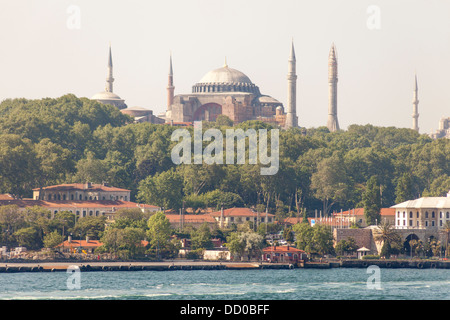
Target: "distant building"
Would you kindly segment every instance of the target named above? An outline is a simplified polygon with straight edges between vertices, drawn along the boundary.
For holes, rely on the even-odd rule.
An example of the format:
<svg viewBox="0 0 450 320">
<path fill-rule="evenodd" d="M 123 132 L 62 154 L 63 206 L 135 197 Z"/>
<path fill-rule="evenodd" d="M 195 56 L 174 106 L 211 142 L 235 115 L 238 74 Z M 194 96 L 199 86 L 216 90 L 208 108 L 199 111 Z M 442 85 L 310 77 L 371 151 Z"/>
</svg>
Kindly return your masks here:
<svg viewBox="0 0 450 320">
<path fill-rule="evenodd" d="M 123 109 L 121 111 L 122 113 L 130 116 L 133 117 L 135 123 L 150 122 L 148 123 L 159 124 L 164 124 L 165 120 L 158 117 L 154 115 L 152 110 L 140 107 L 133 107 L 129 108 Z"/>
<path fill-rule="evenodd" d="M 117 200 L 81 200 L 83 201 L 75 200 L 56 200 L 48 201 L 44 200 L 22 199 L 16 199 L 12 200 L 0 200 L 0 206 L 11 205 L 18 206 L 19 210 L 23 210 L 37 206 L 49 210 L 52 218 L 59 212 L 66 211 L 71 212 L 76 215 L 76 219 L 92 216 L 99 217 L 104 216 L 109 220 L 114 220 L 114 216 L 117 211 L 121 209 L 139 209 L 143 212 L 156 212 L 160 210 L 160 207 L 127 201 Z"/>
<path fill-rule="evenodd" d="M 100 184 L 95 184 L 88 182 L 89 183 L 84 183 L 62 184 L 33 189 L 33 199 L 38 200 L 45 200 L 49 201 L 53 200 L 76 200 L 80 201 L 95 200 L 117 200 L 130 201 L 130 190 L 110 186 L 106 183 Z"/>
<path fill-rule="evenodd" d="M 125 100 L 121 98 L 113 92 L 113 84 L 114 80 L 113 73 L 113 67 L 111 49 L 111 45 L 109 48 L 109 55 L 107 67 L 107 74 L 105 90 L 96 94 L 90 98 L 94 100 L 101 102 L 101 103 L 115 106 L 120 109 L 128 108 L 124 101 Z"/>
<path fill-rule="evenodd" d="M 250 222 L 255 223 L 257 226 L 261 223 L 273 223 L 275 217 L 273 214 L 265 213 L 259 213 L 249 208 L 238 208 L 234 207 L 236 208 L 225 209 L 207 214 L 215 219 L 221 228 L 225 227 L 229 227 L 233 224 L 237 225 L 244 224 Z"/>
<path fill-rule="evenodd" d="M 226 61 L 223 67 L 215 69 L 205 74 L 199 82 L 193 85 L 191 93 L 174 95 L 173 77 L 172 56 L 170 60 L 167 93 L 167 110 L 165 114 L 161 115 L 167 123 L 174 122 L 215 121 L 218 115 L 223 114 L 230 118 L 235 124 L 250 120 L 258 120 L 284 127 L 297 127 L 296 102 L 296 89 L 295 56 L 293 44 L 289 60 L 288 87 L 288 98 L 287 113 L 284 112 L 283 104 L 276 99 L 261 93 L 259 87 L 252 82 L 249 77 L 240 71 L 229 67 Z"/>
<path fill-rule="evenodd" d="M 211 229 L 216 228 L 217 224 L 216 220 L 212 217 L 206 214 L 185 214 L 181 215 L 179 214 L 167 214 L 166 212 L 166 217 L 169 221 L 171 225 L 174 229 L 182 229 L 186 226 L 191 226 L 197 228 L 206 223 Z"/>
<path fill-rule="evenodd" d="M 444 117 L 440 120 L 439 124 L 439 128 L 435 133 L 431 133 L 430 136 L 433 139 L 445 138 L 450 139 L 450 117 L 446 118 Z"/>
</svg>

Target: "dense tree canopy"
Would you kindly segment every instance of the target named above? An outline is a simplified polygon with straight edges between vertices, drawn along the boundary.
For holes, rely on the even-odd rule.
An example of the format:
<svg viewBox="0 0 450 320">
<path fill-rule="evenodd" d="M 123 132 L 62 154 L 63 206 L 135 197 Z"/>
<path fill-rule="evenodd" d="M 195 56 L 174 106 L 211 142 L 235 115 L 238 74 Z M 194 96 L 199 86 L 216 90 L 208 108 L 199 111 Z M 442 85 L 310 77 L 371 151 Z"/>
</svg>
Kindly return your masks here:
<svg viewBox="0 0 450 320">
<path fill-rule="evenodd" d="M 325 127 L 311 128 L 307 130 L 293 129 L 280 131 L 279 171 L 273 176 L 260 175 L 260 164 L 231 165 L 184 164 L 176 165 L 171 161 L 171 151 L 176 142 L 170 140 L 175 127 L 142 123 L 136 124 L 116 108 L 72 95 L 66 95 L 56 99 L 27 100 L 23 99 L 5 100 L 0 105 L 0 193 L 11 193 L 24 197 L 30 197 L 32 188 L 61 183 L 90 181 L 96 183 L 106 181 L 115 186 L 132 190 L 132 199 L 174 209 L 182 208 L 184 202 L 192 207 L 249 206 L 264 208 L 280 217 L 299 215 L 305 210 L 311 217 L 316 209 L 327 213 L 369 204 L 370 197 L 384 208 L 401 200 L 423 196 L 443 196 L 450 188 L 450 139 L 433 140 L 410 129 L 364 125 L 352 125 L 346 130 L 330 133 Z M 269 124 L 258 121 L 248 121 L 233 127 L 241 130 L 272 128 Z M 205 124 L 202 129 L 217 128 L 224 133 L 232 124 L 222 116 L 218 122 Z M 33 234 L 29 229 L 22 231 L 21 236 Z M 372 177 L 378 177 L 374 187 Z M 379 200 L 373 191 L 379 190 Z"/>
</svg>

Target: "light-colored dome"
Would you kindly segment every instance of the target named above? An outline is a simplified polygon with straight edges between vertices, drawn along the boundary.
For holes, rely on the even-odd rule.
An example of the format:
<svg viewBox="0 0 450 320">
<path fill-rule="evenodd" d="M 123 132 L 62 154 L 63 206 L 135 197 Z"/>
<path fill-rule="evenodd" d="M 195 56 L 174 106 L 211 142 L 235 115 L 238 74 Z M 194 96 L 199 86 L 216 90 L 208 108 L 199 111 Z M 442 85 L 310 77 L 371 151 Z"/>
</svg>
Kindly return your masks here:
<svg viewBox="0 0 450 320">
<path fill-rule="evenodd" d="M 119 96 L 111 92 L 105 91 L 96 94 L 90 99 L 93 100 L 122 100 Z"/>
<path fill-rule="evenodd" d="M 208 83 L 241 83 L 252 84 L 251 80 L 243 73 L 235 69 L 224 66 L 224 67 L 213 70 L 204 75 L 203 78 L 198 82 L 203 84 Z"/>
</svg>

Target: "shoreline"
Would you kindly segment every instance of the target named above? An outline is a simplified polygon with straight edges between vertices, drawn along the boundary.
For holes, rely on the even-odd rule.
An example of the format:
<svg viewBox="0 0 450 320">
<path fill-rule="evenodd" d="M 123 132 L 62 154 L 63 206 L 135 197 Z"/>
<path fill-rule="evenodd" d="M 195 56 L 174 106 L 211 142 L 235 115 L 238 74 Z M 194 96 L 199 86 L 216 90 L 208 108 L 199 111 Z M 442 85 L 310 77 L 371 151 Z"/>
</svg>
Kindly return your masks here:
<svg viewBox="0 0 450 320">
<path fill-rule="evenodd" d="M 377 266 L 381 268 L 404 268 L 427 269 L 450 269 L 450 261 L 392 260 L 344 260 L 336 262 L 307 262 L 294 264 L 288 263 L 247 262 L 217 261 L 197 261 L 191 260 L 175 261 L 144 262 L 140 261 L 97 261 L 49 262 L 0 262 L 0 273 L 35 272 L 69 272 L 76 266 L 82 271 L 163 271 L 186 270 L 245 270 L 272 269 L 319 269 L 342 268 L 366 268 L 370 266 Z"/>
</svg>

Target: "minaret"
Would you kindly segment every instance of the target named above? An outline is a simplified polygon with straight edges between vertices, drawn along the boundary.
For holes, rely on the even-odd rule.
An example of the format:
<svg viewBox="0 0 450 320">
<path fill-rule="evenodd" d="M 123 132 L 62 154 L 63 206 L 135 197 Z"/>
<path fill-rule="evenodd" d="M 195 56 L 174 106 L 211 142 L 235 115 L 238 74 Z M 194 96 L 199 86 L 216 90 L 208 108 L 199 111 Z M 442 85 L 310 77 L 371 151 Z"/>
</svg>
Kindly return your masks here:
<svg viewBox="0 0 450 320">
<path fill-rule="evenodd" d="M 415 75 L 415 81 L 413 95 L 413 102 L 412 100 L 413 106 L 413 115 L 412 113 L 413 120 L 413 124 L 412 129 L 418 132 L 419 131 L 418 122 L 419 113 L 418 112 L 418 102 L 419 104 L 418 95 L 418 90 L 417 79 L 417 75 Z"/>
<path fill-rule="evenodd" d="M 290 56 L 288 62 L 288 74 L 287 78 L 288 82 L 287 103 L 286 112 L 286 120 L 285 127 L 286 129 L 292 127 L 298 127 L 298 118 L 296 114 L 296 82 L 297 78 L 296 71 L 296 61 L 294 45 L 292 41 Z"/>
<path fill-rule="evenodd" d="M 109 47 L 109 54 L 107 74 L 106 82 L 106 86 L 105 91 L 108 92 L 113 92 L 113 84 L 114 80 L 113 75 L 113 66 L 112 62 L 111 45 Z"/>
<path fill-rule="evenodd" d="M 333 43 L 329 53 L 328 66 L 328 74 L 329 92 L 329 96 L 328 117 L 327 126 L 330 132 L 334 132 L 339 130 L 339 125 L 337 115 L 337 89 L 338 75 L 337 66 L 336 49 Z"/>
<path fill-rule="evenodd" d="M 167 95 L 167 110 L 172 110 L 172 106 L 174 98 L 174 91 L 175 87 L 173 85 L 173 76 L 172 59 L 172 55 L 170 55 L 170 62 L 168 78 Z"/>
</svg>

